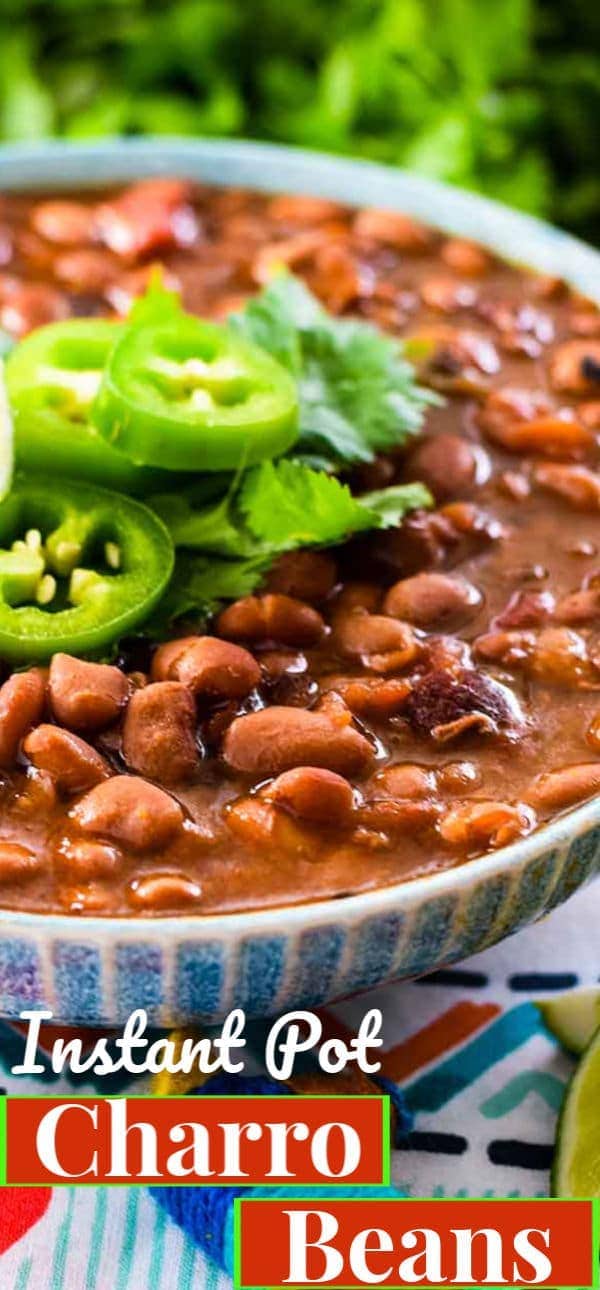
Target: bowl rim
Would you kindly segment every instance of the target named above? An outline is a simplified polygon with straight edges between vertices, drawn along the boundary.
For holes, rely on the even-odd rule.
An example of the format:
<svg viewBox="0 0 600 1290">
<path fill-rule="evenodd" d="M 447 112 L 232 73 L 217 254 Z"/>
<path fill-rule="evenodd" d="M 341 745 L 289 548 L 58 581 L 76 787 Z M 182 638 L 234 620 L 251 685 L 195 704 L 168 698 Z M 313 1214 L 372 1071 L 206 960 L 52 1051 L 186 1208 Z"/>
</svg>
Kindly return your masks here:
<svg viewBox="0 0 600 1290">
<path fill-rule="evenodd" d="M 97 187 L 165 173 L 189 174 L 219 187 L 246 186 L 269 192 L 282 191 L 327 196 L 351 205 L 378 205 L 413 215 L 446 232 L 473 238 L 508 260 L 543 273 L 553 272 L 600 304 L 600 253 L 580 240 L 542 220 L 475 193 L 389 165 L 276 144 L 234 139 L 193 139 L 159 136 L 127 139 L 115 138 L 96 143 L 54 140 L 0 145 L 0 193 Z M 376 915 L 397 914 L 433 898 L 497 876 L 517 864 L 524 865 L 542 853 L 567 846 L 574 837 L 600 825 L 600 795 L 564 813 L 525 838 L 461 864 L 355 894 L 245 910 L 162 916 L 117 915 L 94 917 L 0 909 L 0 930 L 24 931 L 50 927 L 69 937 L 133 934 L 137 939 L 178 929 L 179 939 L 218 932 L 223 939 L 238 938 L 242 926 L 253 934 L 280 932 L 282 920 L 288 925 L 350 922 Z M 220 173 L 226 163 L 238 170 L 236 175 Z"/>
</svg>

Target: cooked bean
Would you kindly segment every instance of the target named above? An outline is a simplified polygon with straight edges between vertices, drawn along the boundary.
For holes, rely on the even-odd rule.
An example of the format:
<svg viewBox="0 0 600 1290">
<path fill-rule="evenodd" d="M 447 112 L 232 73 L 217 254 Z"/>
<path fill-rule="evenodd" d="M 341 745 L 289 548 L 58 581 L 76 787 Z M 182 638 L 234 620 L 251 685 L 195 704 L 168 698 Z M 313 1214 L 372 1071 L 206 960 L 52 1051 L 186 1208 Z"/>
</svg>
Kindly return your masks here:
<svg viewBox="0 0 600 1290">
<path fill-rule="evenodd" d="M 462 308 L 472 308 L 477 299 L 477 293 L 471 284 L 461 282 L 449 276 L 434 275 L 423 280 L 420 287 L 421 299 L 427 308 L 438 310 L 443 313 L 452 313 Z"/>
<path fill-rule="evenodd" d="M 85 881 L 98 878 L 107 878 L 117 874 L 123 863 L 122 854 L 114 847 L 104 843 L 88 841 L 76 841 L 69 838 L 59 847 L 58 860 L 61 865 L 73 878 Z"/>
<path fill-rule="evenodd" d="M 67 317 L 69 313 L 68 305 L 63 295 L 49 285 L 38 283 L 22 283 L 0 305 L 0 326 L 16 338 L 20 338 L 35 328 Z"/>
<path fill-rule="evenodd" d="M 490 471 L 490 462 L 484 450 L 457 435 L 449 433 L 440 433 L 423 440 L 409 455 L 406 468 L 406 477 L 420 480 L 429 487 L 439 502 L 469 492 L 476 483 L 482 483 L 488 478 Z"/>
<path fill-rule="evenodd" d="M 196 904 L 201 898 L 202 890 L 199 884 L 180 873 L 161 872 L 134 879 L 129 886 L 129 902 L 134 908 L 142 910 L 176 910 L 182 905 Z"/>
<path fill-rule="evenodd" d="M 591 622 L 600 616 L 600 587 L 587 587 L 573 592 L 564 597 L 556 606 L 555 617 L 558 622 L 567 625 L 582 624 Z"/>
<path fill-rule="evenodd" d="M 324 623 L 320 614 L 313 608 L 302 601 L 286 595 L 268 594 L 261 596 L 250 596 L 237 601 L 222 611 L 217 620 L 217 631 L 225 637 L 248 641 L 275 641 L 290 645 L 305 646 L 316 644 L 324 634 Z"/>
<path fill-rule="evenodd" d="M 225 736 L 223 754 L 226 762 L 232 769 L 261 779 L 276 775 L 298 766 L 307 765 L 328 769 L 347 776 L 358 776 L 368 773 L 374 761 L 374 751 L 368 740 L 351 725 L 338 725 L 329 715 L 296 708 L 274 706 L 240 717 L 233 721 Z"/>
<path fill-rule="evenodd" d="M 322 246 L 323 235 L 321 230 L 308 230 L 299 233 L 285 240 L 277 240 L 262 245 L 257 251 L 252 260 L 252 276 L 257 285 L 265 285 L 270 281 L 274 273 L 283 266 L 292 269 L 301 265 Z"/>
<path fill-rule="evenodd" d="M 542 774 L 535 779 L 528 792 L 528 799 L 538 811 L 552 812 L 564 809 L 596 794 L 600 791 L 600 762 L 572 765 Z"/>
<path fill-rule="evenodd" d="M 43 867 L 42 858 L 25 846 L 12 842 L 0 839 L 0 884 L 9 884 L 26 882 L 37 876 Z"/>
<path fill-rule="evenodd" d="M 89 791 L 71 810 L 70 816 L 83 833 L 102 836 L 120 843 L 134 851 L 142 851 L 159 849 L 170 842 L 183 825 L 183 813 L 180 805 L 163 790 L 137 776 L 121 775 L 113 777 Z"/>
<path fill-rule="evenodd" d="M 381 601 L 382 597 L 380 588 L 373 584 L 349 581 L 345 583 L 335 598 L 334 609 L 336 613 L 341 610 L 349 611 L 359 609 L 372 613 L 376 611 Z"/>
<path fill-rule="evenodd" d="M 449 619 L 462 622 L 474 615 L 482 603 L 481 593 L 469 582 L 458 575 L 452 576 L 431 571 L 418 574 L 410 578 L 401 580 L 392 586 L 385 597 L 383 608 L 385 613 L 424 628 L 443 623 Z"/>
<path fill-rule="evenodd" d="M 311 824 L 341 829 L 350 826 L 354 804 L 353 790 L 347 780 L 340 775 L 319 767 L 303 766 L 284 772 L 264 790 L 265 800 Z"/>
<path fill-rule="evenodd" d="M 303 194 L 281 194 L 269 200 L 266 210 L 266 214 L 268 218 L 277 222 L 293 224 L 297 223 L 304 227 L 308 224 L 316 224 L 336 217 L 343 212 L 339 204 L 329 199 Z"/>
<path fill-rule="evenodd" d="M 228 805 L 225 811 L 225 818 L 229 828 L 244 844 L 258 849 L 263 854 L 267 851 L 277 856 L 290 855 L 305 859 L 318 859 L 320 854 L 314 830 L 307 822 L 302 822 L 264 799 L 262 795 L 240 797 Z"/>
<path fill-rule="evenodd" d="M 451 269 L 460 274 L 470 277 L 480 277 L 486 274 L 492 266 L 492 258 L 483 248 L 472 242 L 461 238 L 449 238 L 442 245 L 440 249 L 441 258 Z"/>
<path fill-rule="evenodd" d="M 541 632 L 538 638 L 528 664 L 531 674 L 537 679 L 547 684 L 570 687 L 575 686 L 588 679 L 591 671 L 585 640 L 577 633 L 565 627 L 548 627 Z"/>
<path fill-rule="evenodd" d="M 576 459 L 587 453 L 594 447 L 595 439 L 593 432 L 580 422 L 570 417 L 549 414 L 526 421 L 516 421 L 488 430 L 490 437 L 509 452 L 526 453 L 537 453 L 551 457 L 558 457 Z"/>
<path fill-rule="evenodd" d="M 130 688 L 127 679 L 119 669 L 111 665 L 88 662 L 62 653 L 53 656 L 50 668 L 49 681 L 50 698 L 54 714 L 60 723 L 77 731 L 94 731 L 102 729 L 116 721 L 127 700 Z"/>
<path fill-rule="evenodd" d="M 537 484 L 560 496 L 577 509 L 594 512 L 600 510 L 600 474 L 582 466 L 548 463 L 544 463 L 537 466 L 534 471 L 534 479 Z"/>
<path fill-rule="evenodd" d="M 589 746 L 596 752 L 600 752 L 600 713 L 597 713 L 595 717 L 592 720 L 586 732 L 586 740 Z"/>
<path fill-rule="evenodd" d="M 305 601 L 320 601 L 326 598 L 334 588 L 337 577 L 335 560 L 328 553 L 308 550 L 301 550 L 281 555 L 270 571 L 267 580 L 268 591 Z"/>
<path fill-rule="evenodd" d="M 354 230 L 358 237 L 381 242 L 391 246 L 397 250 L 409 253 L 423 253 L 430 249 L 432 241 L 432 233 L 415 220 L 398 212 L 386 209 L 368 208 L 358 212 L 354 222 Z"/>
<path fill-rule="evenodd" d="M 508 630 L 506 631 L 494 631 L 483 634 L 474 641 L 474 651 L 476 656 L 490 662 L 500 663 L 509 666 L 516 666 L 525 662 L 532 655 L 536 642 L 534 633 L 521 630 Z"/>
<path fill-rule="evenodd" d="M 402 670 L 416 659 L 418 652 L 418 642 L 410 626 L 398 620 L 355 610 L 354 612 L 337 614 L 334 620 L 332 638 L 334 646 L 341 654 L 361 661 L 364 666 L 376 672 L 384 673 Z"/>
<path fill-rule="evenodd" d="M 596 399 L 579 404 L 578 411 L 579 419 L 592 430 L 600 430 L 600 399 Z"/>
<path fill-rule="evenodd" d="M 386 798 L 369 801 L 357 809 L 356 816 L 361 828 L 376 831 L 381 834 L 394 836 L 405 833 L 413 835 L 420 830 L 429 829 L 439 814 L 440 808 L 438 803 L 429 798 L 401 801 Z"/>
<path fill-rule="evenodd" d="M 217 698 L 245 698 L 259 682 L 261 675 L 259 665 L 248 651 L 234 644 L 214 637 L 205 636 L 181 638 L 160 646 L 152 660 L 152 678 L 157 681 L 176 680 L 189 687 L 196 695 Z"/>
<path fill-rule="evenodd" d="M 373 271 L 364 266 L 348 248 L 330 241 L 318 248 L 315 255 L 312 276 L 315 291 L 330 312 L 336 314 L 341 313 L 360 298 L 371 294 L 375 279 Z"/>
<path fill-rule="evenodd" d="M 39 722 L 43 713 L 46 691 L 46 673 L 36 668 L 20 673 L 14 673 L 0 688 L 0 767 L 9 768 L 15 763 L 21 741 L 31 727 Z"/>
<path fill-rule="evenodd" d="M 567 340 L 555 349 L 550 364 L 550 379 L 552 386 L 557 392 L 578 395 L 596 394 L 600 388 L 600 340 L 577 340 Z"/>
<path fill-rule="evenodd" d="M 30 765 L 26 772 L 24 783 L 21 781 L 14 800 L 14 809 L 19 813 L 33 818 L 52 811 L 57 806 L 57 794 L 54 782 L 49 774 Z"/>
<path fill-rule="evenodd" d="M 58 887 L 57 896 L 60 905 L 72 915 L 82 914 L 86 915 L 103 914 L 112 907 L 111 890 L 106 884 L 99 881 L 84 881 L 78 885 L 64 886 Z"/>
<path fill-rule="evenodd" d="M 481 782 L 481 773 L 478 768 L 473 762 L 465 761 L 448 762 L 437 771 L 438 784 L 441 790 L 454 796 L 461 791 L 478 786 Z"/>
<path fill-rule="evenodd" d="M 532 810 L 524 804 L 512 805 L 504 802 L 488 801 L 478 801 L 456 805 L 451 808 L 439 823 L 439 832 L 443 840 L 450 845 L 473 849 L 483 846 L 494 848 L 506 845 L 529 832 L 534 827 L 535 817 Z"/>
<path fill-rule="evenodd" d="M 22 750 L 33 765 L 49 774 L 60 792 L 68 794 L 83 792 L 107 778 L 111 773 L 108 765 L 96 750 L 76 735 L 51 724 L 44 724 L 36 727 L 26 738 Z"/>
<path fill-rule="evenodd" d="M 176 681 L 159 681 L 133 693 L 127 708 L 123 725 L 122 748 L 124 760 L 128 767 L 144 777 L 168 784 L 174 784 L 192 778 L 199 764 L 199 755 L 195 736 L 196 710 L 193 695 L 185 685 Z"/>
<path fill-rule="evenodd" d="M 385 720 L 400 712 L 410 691 L 410 682 L 403 678 L 389 677 L 343 677 L 333 676 L 327 678 L 327 687 L 340 694 L 350 711 L 358 716 L 370 718 L 375 721 Z"/>
<path fill-rule="evenodd" d="M 31 214 L 31 224 L 35 231 L 48 241 L 60 245 L 74 245 L 86 243 L 93 233 L 93 208 L 82 203 L 69 200 L 54 199 L 36 203 Z"/>
<path fill-rule="evenodd" d="M 109 253 L 100 249 L 84 249 L 65 252 L 54 261 L 54 272 L 61 283 L 75 291 L 91 293 L 101 293 L 114 279 L 118 271 L 118 265 Z"/>
<path fill-rule="evenodd" d="M 434 771 L 418 764 L 410 763 L 399 763 L 379 771 L 369 782 L 367 788 L 369 796 L 378 797 L 382 796 L 400 799 L 420 799 L 436 793 L 436 779 Z"/>
</svg>

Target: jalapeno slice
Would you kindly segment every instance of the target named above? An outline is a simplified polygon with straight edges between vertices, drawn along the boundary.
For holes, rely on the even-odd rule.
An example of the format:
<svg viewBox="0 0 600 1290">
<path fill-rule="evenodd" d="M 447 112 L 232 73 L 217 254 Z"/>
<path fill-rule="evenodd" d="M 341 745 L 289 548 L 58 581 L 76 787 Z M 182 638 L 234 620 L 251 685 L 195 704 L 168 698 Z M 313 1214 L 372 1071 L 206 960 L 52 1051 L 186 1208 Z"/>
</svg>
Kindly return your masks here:
<svg viewBox="0 0 600 1290">
<path fill-rule="evenodd" d="M 22 469 L 79 478 L 135 493 L 151 491 L 164 476 L 136 466 L 107 442 L 90 421 L 89 412 L 98 390 L 108 356 L 124 326 L 104 319 L 70 319 L 38 328 L 17 345 L 6 360 L 6 382 L 14 417 L 16 460 Z"/>
<path fill-rule="evenodd" d="M 13 663 L 43 661 L 59 650 L 74 653 L 98 653 L 145 620 L 163 593 L 173 570 L 173 544 L 161 520 L 143 504 L 107 490 L 65 480 L 53 481 L 51 491 L 44 479 L 18 475 L 9 494 L 0 505 L 0 655 Z"/>
<path fill-rule="evenodd" d="M 282 454 L 292 445 L 297 433 L 298 400 L 295 382 L 284 368 L 261 349 L 235 336 L 226 328 L 182 313 L 161 323 L 127 327 L 110 355 L 91 415 L 109 443 L 136 463 L 176 470 L 231 471 Z"/>
</svg>

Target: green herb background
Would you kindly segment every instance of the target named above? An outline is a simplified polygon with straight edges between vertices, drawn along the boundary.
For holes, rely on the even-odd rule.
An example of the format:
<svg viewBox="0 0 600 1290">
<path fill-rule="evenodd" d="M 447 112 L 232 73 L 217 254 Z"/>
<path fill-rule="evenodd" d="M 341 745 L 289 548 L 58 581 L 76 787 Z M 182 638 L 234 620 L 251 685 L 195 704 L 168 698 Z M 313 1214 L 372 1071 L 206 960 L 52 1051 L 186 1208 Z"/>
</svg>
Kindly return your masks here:
<svg viewBox="0 0 600 1290">
<path fill-rule="evenodd" d="M 78 139 L 125 133 L 214 134 L 259 137 L 398 163 L 496 197 L 549 218 L 596 242 L 600 239 L 600 4 L 597 0 L 300 0 L 292 5 L 273 0 L 0 0 L 0 137 L 32 140 L 54 134 Z"/>
</svg>

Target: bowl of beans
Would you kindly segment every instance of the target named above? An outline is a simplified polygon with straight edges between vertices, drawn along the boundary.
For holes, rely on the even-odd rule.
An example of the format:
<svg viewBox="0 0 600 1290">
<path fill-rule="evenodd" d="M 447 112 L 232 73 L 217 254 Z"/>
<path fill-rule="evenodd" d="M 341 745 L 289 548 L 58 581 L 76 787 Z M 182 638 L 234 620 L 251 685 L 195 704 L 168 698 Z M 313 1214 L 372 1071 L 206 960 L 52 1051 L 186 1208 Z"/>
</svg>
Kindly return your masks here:
<svg viewBox="0 0 600 1290">
<path fill-rule="evenodd" d="M 316 1006 L 462 959 L 550 912 L 600 869 L 600 255 L 562 232 L 475 195 L 383 166 L 251 143 L 174 140 L 4 148 L 0 160 L 0 345 L 4 370 L 0 406 L 0 1014 L 13 1018 L 30 1006 L 48 1007 L 62 1023 L 119 1024 L 138 1006 L 157 1024 L 220 1019 L 236 1006 L 255 1017 Z"/>
</svg>

